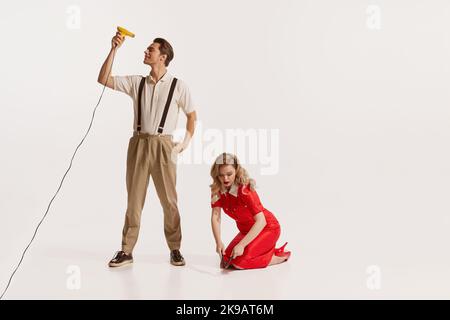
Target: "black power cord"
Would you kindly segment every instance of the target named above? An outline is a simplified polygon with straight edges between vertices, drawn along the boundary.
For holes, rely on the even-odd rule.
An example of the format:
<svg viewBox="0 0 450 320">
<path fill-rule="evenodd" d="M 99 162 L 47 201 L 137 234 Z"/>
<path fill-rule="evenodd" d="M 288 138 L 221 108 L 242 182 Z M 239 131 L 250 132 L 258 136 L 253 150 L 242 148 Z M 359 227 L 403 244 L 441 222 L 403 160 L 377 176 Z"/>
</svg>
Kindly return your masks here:
<svg viewBox="0 0 450 320">
<path fill-rule="evenodd" d="M 94 109 L 89 126 L 84 136 L 81 141 L 76 148 L 73 154 L 71 159 L 70 164 L 64 175 L 56 192 L 51 200 L 48 205 L 47 209 L 45 213 L 38 224 L 30 241 L 24 250 L 22 254 L 21 258 L 16 267 L 12 273 L 10 277 L 6 287 L 0 297 L 0 301 L 3 298 L 7 291 L 15 274 L 20 266 L 24 258 L 25 254 L 29 248 L 35 238 L 40 227 L 46 217 L 53 202 L 55 198 L 59 192 L 66 177 L 66 176 L 71 168 L 75 156 L 78 150 L 83 143 L 89 132 L 92 126 L 96 111 L 96 110 L 99 105 L 101 101 L 106 88 L 106 84 L 110 74 L 114 60 L 116 51 L 114 50 L 111 64 L 111 68 L 106 79 L 107 79 L 103 87 L 103 89 L 99 99 Z"/>
</svg>

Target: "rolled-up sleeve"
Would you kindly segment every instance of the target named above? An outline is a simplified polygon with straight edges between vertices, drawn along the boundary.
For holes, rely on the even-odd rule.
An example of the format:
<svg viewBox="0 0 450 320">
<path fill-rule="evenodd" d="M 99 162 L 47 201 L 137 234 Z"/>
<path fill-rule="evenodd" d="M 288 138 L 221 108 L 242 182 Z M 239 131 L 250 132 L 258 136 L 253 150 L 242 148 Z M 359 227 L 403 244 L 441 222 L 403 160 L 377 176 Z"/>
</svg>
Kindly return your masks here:
<svg viewBox="0 0 450 320">
<path fill-rule="evenodd" d="M 133 76 L 115 76 L 113 77 L 114 81 L 114 90 L 122 92 L 128 95 L 133 98 L 137 95 L 137 91 L 138 89 L 139 83 L 142 78 L 141 76 L 131 75 Z"/>
</svg>

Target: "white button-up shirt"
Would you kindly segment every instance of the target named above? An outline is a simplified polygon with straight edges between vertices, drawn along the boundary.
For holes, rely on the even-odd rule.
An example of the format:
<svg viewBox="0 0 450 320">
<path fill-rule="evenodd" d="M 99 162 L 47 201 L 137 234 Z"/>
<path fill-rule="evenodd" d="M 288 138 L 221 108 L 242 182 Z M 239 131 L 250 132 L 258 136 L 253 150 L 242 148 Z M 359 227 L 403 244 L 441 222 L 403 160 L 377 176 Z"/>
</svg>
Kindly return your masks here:
<svg viewBox="0 0 450 320">
<path fill-rule="evenodd" d="M 141 133 L 157 134 L 159 126 L 168 96 L 171 84 L 174 77 L 167 72 L 156 84 L 150 76 L 147 76 L 143 90 L 141 105 Z M 172 134 L 177 126 L 177 122 L 180 109 L 186 114 L 192 113 L 195 109 L 190 92 L 187 86 L 183 81 L 178 79 L 171 103 L 168 112 L 164 127 L 163 134 Z M 138 98 L 139 84 L 143 76 L 135 75 L 129 76 L 114 76 L 114 90 L 120 91 L 125 93 L 133 99 L 134 111 L 134 122 L 133 127 L 135 132 L 137 130 L 138 108 Z"/>
</svg>

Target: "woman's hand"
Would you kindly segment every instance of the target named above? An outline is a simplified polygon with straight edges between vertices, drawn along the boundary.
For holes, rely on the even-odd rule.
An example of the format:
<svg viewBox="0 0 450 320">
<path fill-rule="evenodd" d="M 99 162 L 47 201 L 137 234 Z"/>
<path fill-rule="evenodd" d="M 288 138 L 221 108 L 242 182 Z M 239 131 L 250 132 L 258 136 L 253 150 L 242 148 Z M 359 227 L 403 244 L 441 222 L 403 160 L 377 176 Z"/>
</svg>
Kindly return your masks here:
<svg viewBox="0 0 450 320">
<path fill-rule="evenodd" d="M 216 244 L 216 251 L 219 255 L 221 258 L 225 253 L 225 247 L 223 243 L 224 242 L 221 242 Z"/>
<path fill-rule="evenodd" d="M 243 246 L 244 245 L 238 244 L 233 248 L 232 255 L 231 254 L 233 260 L 234 259 L 239 256 L 243 255 L 245 247 Z"/>
</svg>

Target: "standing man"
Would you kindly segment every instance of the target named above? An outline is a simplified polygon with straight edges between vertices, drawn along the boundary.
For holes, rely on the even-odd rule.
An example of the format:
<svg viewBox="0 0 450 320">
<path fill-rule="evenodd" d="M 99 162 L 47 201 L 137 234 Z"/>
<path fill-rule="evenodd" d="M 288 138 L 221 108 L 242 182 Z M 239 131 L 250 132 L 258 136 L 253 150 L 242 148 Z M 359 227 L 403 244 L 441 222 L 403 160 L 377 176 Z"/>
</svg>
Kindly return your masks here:
<svg viewBox="0 0 450 320">
<path fill-rule="evenodd" d="M 185 266 L 185 261 L 180 252 L 181 234 L 180 217 L 177 204 L 176 179 L 176 155 L 186 149 L 194 133 L 196 117 L 195 108 L 187 85 L 167 72 L 167 68 L 174 56 L 173 49 L 169 42 L 161 38 L 156 38 L 145 51 L 144 64 L 149 65 L 151 69 L 148 77 L 136 76 L 112 76 L 111 72 L 114 55 L 126 39 L 118 32 L 112 39 L 112 45 L 111 50 L 100 71 L 98 78 L 99 83 L 113 89 L 127 94 L 133 99 L 134 111 L 134 133 L 130 139 L 128 147 L 126 180 L 128 196 L 128 203 L 122 237 L 122 247 L 109 263 L 109 267 L 119 267 L 133 262 L 132 253 L 138 238 L 142 210 L 144 205 L 149 179 L 151 175 L 164 212 L 164 231 L 167 244 L 170 250 L 170 264 L 177 266 Z M 180 143 L 173 143 L 172 134 L 176 127 L 178 115 L 181 108 L 187 118 L 185 139 Z"/>
</svg>

